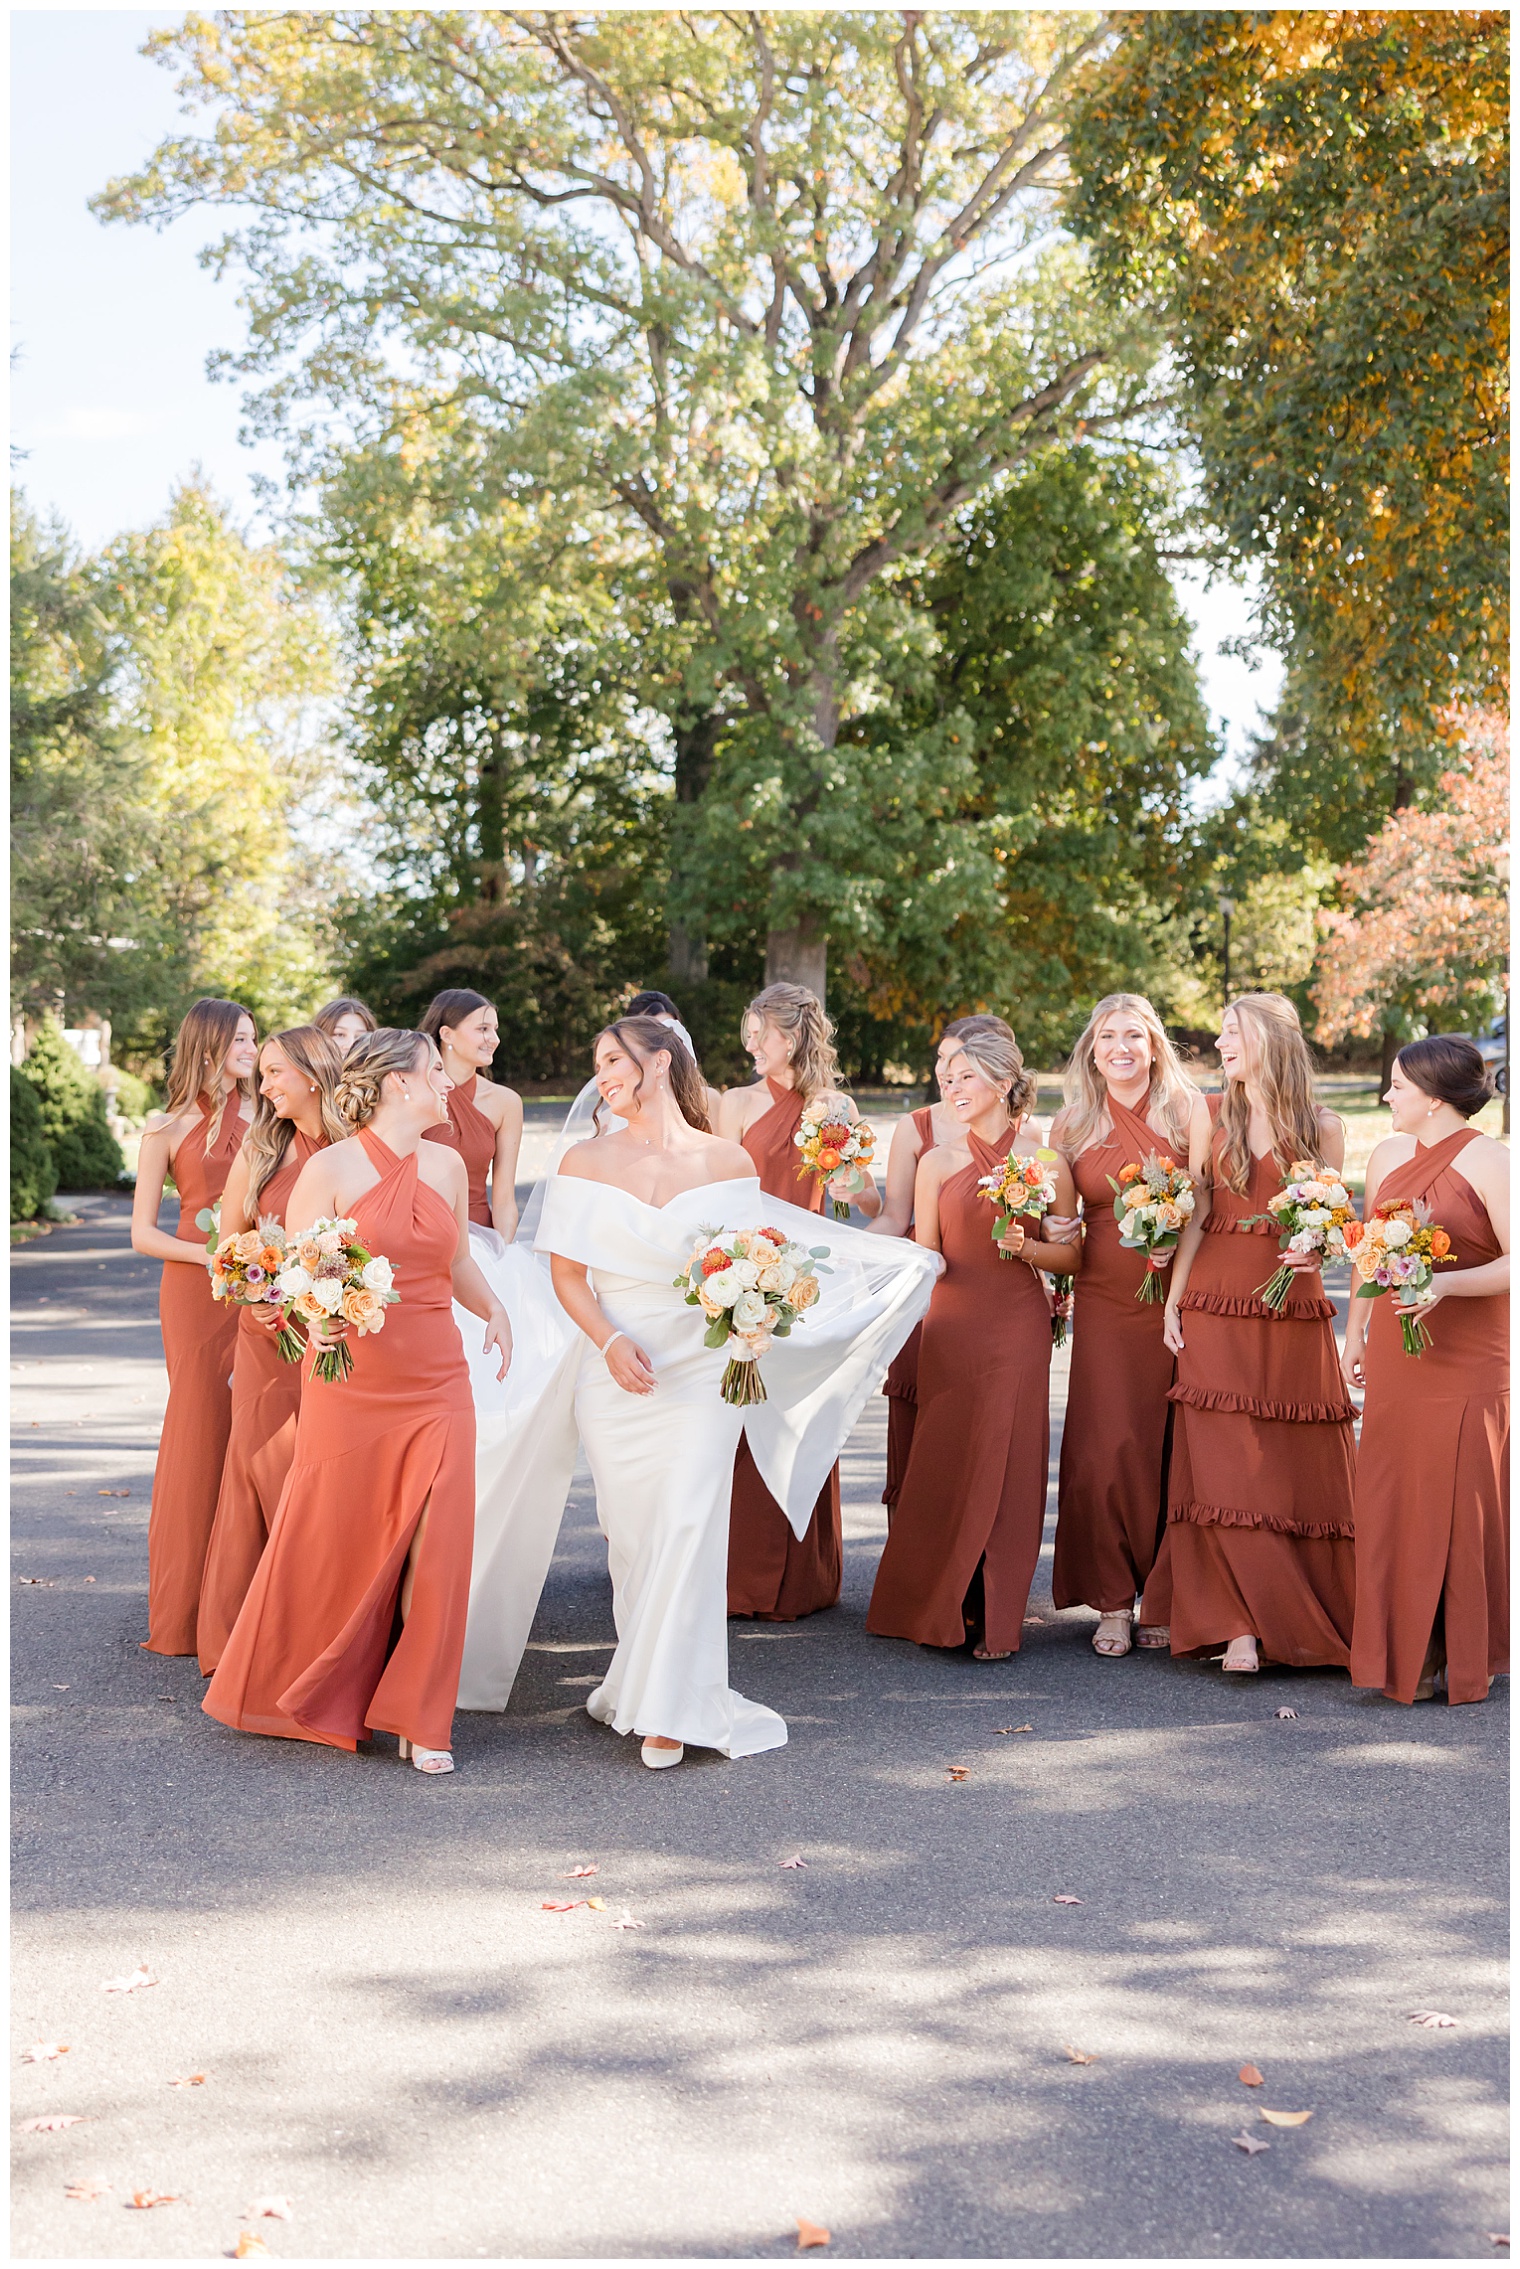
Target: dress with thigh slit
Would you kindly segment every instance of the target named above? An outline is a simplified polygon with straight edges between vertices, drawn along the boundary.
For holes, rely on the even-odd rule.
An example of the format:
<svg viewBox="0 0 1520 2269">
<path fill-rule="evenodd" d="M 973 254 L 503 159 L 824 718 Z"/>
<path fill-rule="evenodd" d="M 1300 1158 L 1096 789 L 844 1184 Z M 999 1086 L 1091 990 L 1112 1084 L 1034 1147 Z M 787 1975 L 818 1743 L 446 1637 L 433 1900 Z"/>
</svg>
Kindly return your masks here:
<svg viewBox="0 0 1520 2269">
<path fill-rule="evenodd" d="M 367 1128 L 358 1137 L 381 1178 L 350 1209 L 364 1243 L 391 1261 L 400 1304 L 388 1307 L 382 1331 L 350 1340 L 354 1371 L 344 1382 L 305 1381 L 292 1463 L 268 1542 L 203 1704 L 212 1716 L 241 1729 L 352 1749 L 373 1730 L 391 1731 L 427 1748 L 449 1749 L 469 1593 L 475 1490 L 475 1417 L 468 1370 L 452 1312 L 451 1270 L 459 1238 L 453 1208 L 419 1177 L 416 1154 L 400 1158 Z M 427 1524 L 415 1558 L 409 1613 L 402 1623 L 398 1607 L 409 1554 L 424 1511 Z"/>
</svg>

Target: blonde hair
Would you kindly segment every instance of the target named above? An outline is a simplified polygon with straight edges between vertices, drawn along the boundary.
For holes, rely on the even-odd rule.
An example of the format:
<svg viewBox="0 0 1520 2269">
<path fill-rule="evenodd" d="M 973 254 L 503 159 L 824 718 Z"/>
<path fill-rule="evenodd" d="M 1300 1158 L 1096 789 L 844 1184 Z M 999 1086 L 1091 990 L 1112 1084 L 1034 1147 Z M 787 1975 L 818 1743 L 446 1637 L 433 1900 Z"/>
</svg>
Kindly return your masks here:
<svg viewBox="0 0 1520 2269">
<path fill-rule="evenodd" d="M 1271 1131 L 1273 1155 L 1284 1171 L 1298 1158 L 1321 1162 L 1322 1133 L 1314 1095 L 1314 1069 L 1295 1006 L 1280 993 L 1262 992 L 1239 996 L 1227 1005 L 1251 1043 L 1254 1060 L 1248 1075 L 1257 1091 Z M 1224 1137 L 1222 1159 L 1223 1179 L 1239 1195 L 1248 1189 L 1253 1160 L 1249 1137 L 1251 1106 L 1244 1077 L 1227 1079 L 1217 1121 Z"/>
<path fill-rule="evenodd" d="M 333 1102 L 348 1135 L 365 1125 L 380 1105 L 382 1085 L 387 1075 L 418 1071 L 423 1060 L 430 1062 L 436 1049 L 428 1037 L 415 1029 L 380 1028 L 357 1039 L 343 1059 Z"/>
<path fill-rule="evenodd" d="M 1095 1061 L 1095 1042 L 1099 1027 L 1111 1015 L 1130 1014 L 1144 1026 L 1151 1046 L 1149 1089 L 1140 1115 L 1158 1111 L 1177 1150 L 1187 1154 L 1192 1112 L 1200 1092 L 1185 1072 L 1153 1006 L 1145 997 L 1122 991 L 1099 999 L 1073 1048 L 1063 1078 L 1064 1107 L 1061 1115 L 1061 1147 L 1074 1157 L 1095 1140 L 1108 1105 L 1107 1087 Z"/>
<path fill-rule="evenodd" d="M 1005 1036 L 1011 1041 L 1015 1037 L 1011 1026 L 1001 1017 L 989 1012 L 978 1012 L 948 1023 L 943 1028 L 936 1046 L 936 1054 L 942 1051 L 947 1042 L 960 1040 L 963 1036 L 984 1032 L 994 1032 Z"/>
<path fill-rule="evenodd" d="M 821 1090 L 840 1088 L 843 1083 L 833 1042 L 834 1026 L 814 991 L 794 983 L 783 981 L 765 987 L 749 1004 L 741 1021 L 741 1041 L 751 1019 L 770 1023 L 788 1043 L 789 1060 L 796 1088 L 805 1102 Z"/>
<path fill-rule="evenodd" d="M 344 1140 L 351 1131 L 335 1107 L 335 1091 L 342 1068 L 343 1057 L 336 1043 L 314 1024 L 269 1035 L 260 1049 L 276 1045 L 295 1070 L 307 1078 L 317 1090 L 322 1130 L 328 1142 Z M 250 1166 L 246 1205 L 249 1216 L 256 1220 L 259 1196 L 283 1164 L 294 1140 L 294 1122 L 278 1115 L 269 1100 L 260 1093 L 244 1148 Z"/>
<path fill-rule="evenodd" d="M 325 1004 L 312 1014 L 311 1025 L 329 1038 L 335 1038 L 337 1025 L 347 1016 L 357 1017 L 367 1032 L 377 1030 L 377 1021 L 373 1013 L 364 1002 L 353 996 L 341 996 Z"/>
<path fill-rule="evenodd" d="M 240 1003 L 217 997 L 203 997 L 194 1002 L 179 1026 L 166 1084 L 165 1112 L 171 1119 L 194 1102 L 203 1091 L 211 1094 L 214 1104 L 213 1123 L 220 1123 L 221 1109 L 233 1088 L 245 1099 L 251 1099 L 251 1082 L 246 1079 L 224 1084 L 225 1065 L 240 1022 L 245 1018 L 256 1025 L 251 1012 Z"/>
<path fill-rule="evenodd" d="M 988 1025 L 1000 1025 L 1001 1029 L 987 1028 L 959 1033 L 957 1052 L 966 1056 L 989 1083 L 1004 1088 L 1008 1109 L 1016 1121 L 1021 1121 L 1035 1104 L 1039 1085 L 1034 1074 L 1026 1070 L 1021 1052 L 1009 1028 L 1000 1020 L 987 1020 Z"/>
</svg>

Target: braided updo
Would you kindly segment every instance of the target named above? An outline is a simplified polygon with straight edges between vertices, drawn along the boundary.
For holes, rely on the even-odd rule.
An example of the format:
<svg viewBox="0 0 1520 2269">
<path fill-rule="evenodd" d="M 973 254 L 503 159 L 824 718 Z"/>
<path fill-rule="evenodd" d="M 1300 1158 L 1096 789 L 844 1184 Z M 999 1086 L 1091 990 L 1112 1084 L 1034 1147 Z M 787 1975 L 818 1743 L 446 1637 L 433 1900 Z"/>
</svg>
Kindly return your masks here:
<svg viewBox="0 0 1520 2269">
<path fill-rule="evenodd" d="M 416 1072 L 431 1058 L 431 1043 L 421 1031 L 381 1027 L 358 1038 L 344 1058 L 334 1097 L 337 1112 L 354 1132 L 369 1122 L 380 1104 L 383 1081 L 389 1074 Z"/>
</svg>

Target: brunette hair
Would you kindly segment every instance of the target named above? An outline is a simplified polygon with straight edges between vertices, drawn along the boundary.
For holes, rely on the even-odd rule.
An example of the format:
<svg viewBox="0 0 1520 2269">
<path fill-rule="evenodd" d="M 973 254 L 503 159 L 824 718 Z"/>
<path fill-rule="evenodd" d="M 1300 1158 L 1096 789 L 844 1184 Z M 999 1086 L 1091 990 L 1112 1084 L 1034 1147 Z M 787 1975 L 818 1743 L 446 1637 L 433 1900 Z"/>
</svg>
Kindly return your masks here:
<svg viewBox="0 0 1520 2269">
<path fill-rule="evenodd" d="M 706 1091 L 694 1060 L 677 1033 L 651 1016 L 630 1015 L 615 1020 L 595 1036 L 593 1047 L 604 1037 L 614 1037 L 643 1068 L 658 1051 L 669 1052 L 671 1090 L 685 1120 L 702 1133 L 712 1132 L 706 1108 Z M 598 1135 L 601 1131 L 600 1117 L 603 1105 L 599 1098 L 592 1117 Z M 642 1072 L 635 1094 L 642 1092 Z"/>
<path fill-rule="evenodd" d="M 1062 1147 L 1074 1156 L 1095 1139 L 1107 1108 L 1107 1087 L 1095 1063 L 1095 1042 L 1100 1025 L 1111 1015 L 1130 1014 L 1144 1026 L 1150 1043 L 1151 1056 L 1148 1094 L 1141 1115 L 1157 1107 L 1178 1150 L 1187 1151 L 1192 1109 L 1200 1091 L 1187 1076 L 1152 1004 L 1145 997 L 1122 991 L 1099 999 L 1072 1051 L 1063 1078 Z"/>
<path fill-rule="evenodd" d="M 625 1017 L 652 1017 L 669 1016 L 680 1020 L 680 1012 L 673 1000 L 663 991 L 647 989 L 636 993 L 622 1012 Z"/>
<path fill-rule="evenodd" d="M 1023 1120 L 1037 1099 L 1038 1085 L 1036 1077 L 1025 1068 L 1022 1054 L 1010 1030 L 1004 1024 L 1001 1030 L 987 1029 L 958 1033 L 958 1052 L 965 1055 L 991 1084 L 1004 1088 L 1008 1109 L 1016 1120 Z"/>
<path fill-rule="evenodd" d="M 751 1019 L 769 1023 L 786 1038 L 796 1088 L 805 1103 L 820 1091 L 842 1087 L 842 1077 L 833 1043 L 835 1027 L 815 993 L 802 985 L 781 981 L 768 986 L 750 1001 L 741 1021 L 741 1041 Z"/>
<path fill-rule="evenodd" d="M 1457 1034 L 1434 1034 L 1400 1048 L 1396 1060 L 1407 1078 L 1423 1092 L 1457 1110 L 1465 1119 L 1473 1118 L 1496 1093 L 1494 1078 L 1471 1037 Z"/>
<path fill-rule="evenodd" d="M 171 1118 L 189 1106 L 203 1092 L 210 1093 L 218 1107 L 214 1116 L 218 1121 L 228 1090 L 223 1083 L 226 1060 L 242 1018 L 256 1024 L 251 1011 L 240 1003 L 219 997 L 203 997 L 194 1002 L 179 1026 L 166 1084 L 165 1112 Z M 251 1083 L 245 1079 L 231 1083 L 245 1100 L 251 1096 Z"/>
<path fill-rule="evenodd" d="M 317 1090 L 322 1130 L 328 1142 L 342 1141 L 352 1131 L 337 1110 L 335 1095 L 344 1057 L 334 1040 L 314 1024 L 267 1035 L 260 1052 L 273 1044 Z M 258 1095 L 253 1121 L 244 1144 L 250 1166 L 246 1205 L 250 1216 L 256 1220 L 259 1196 L 281 1166 L 294 1140 L 293 1122 L 278 1115 L 266 1097 Z"/>
<path fill-rule="evenodd" d="M 380 1028 L 357 1039 L 343 1060 L 334 1095 L 335 1108 L 349 1136 L 366 1124 L 380 1105 L 383 1080 L 390 1074 L 417 1071 L 423 1061 L 430 1061 L 437 1048 L 432 1036 L 416 1029 Z"/>
<path fill-rule="evenodd" d="M 1290 1000 L 1275 991 L 1241 995 L 1227 1005 L 1254 1046 L 1255 1063 L 1250 1075 L 1258 1091 L 1271 1130 L 1273 1153 L 1283 1171 L 1300 1159 L 1322 1163 L 1322 1133 L 1314 1093 L 1314 1069 L 1297 1012 Z M 1245 1079 L 1227 1080 L 1217 1120 L 1224 1137 L 1222 1160 L 1224 1182 L 1239 1195 L 1248 1189 L 1253 1161 L 1249 1138 L 1250 1106 Z"/>
<path fill-rule="evenodd" d="M 453 1028 L 480 1009 L 495 1006 L 485 996 L 470 988 L 445 989 L 435 995 L 419 1022 L 419 1029 L 426 1037 L 438 1041 L 443 1027 Z"/>
<path fill-rule="evenodd" d="M 311 1026 L 330 1039 L 335 1037 L 337 1025 L 347 1016 L 358 1017 L 367 1033 L 377 1029 L 377 1020 L 367 1004 L 353 996 L 341 996 L 325 1004 L 312 1014 Z"/>
</svg>

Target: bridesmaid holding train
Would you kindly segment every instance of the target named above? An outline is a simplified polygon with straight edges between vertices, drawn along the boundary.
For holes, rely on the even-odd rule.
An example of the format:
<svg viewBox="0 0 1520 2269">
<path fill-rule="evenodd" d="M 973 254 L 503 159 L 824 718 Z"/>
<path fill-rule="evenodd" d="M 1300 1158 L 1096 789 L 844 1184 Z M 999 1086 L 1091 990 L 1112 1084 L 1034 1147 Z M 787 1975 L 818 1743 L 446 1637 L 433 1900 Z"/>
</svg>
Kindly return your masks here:
<svg viewBox="0 0 1520 2269">
<path fill-rule="evenodd" d="M 1432 1300 L 1420 1307 L 1432 1342 L 1417 1359 L 1404 1354 L 1396 1292 L 1351 1303 L 1343 1362 L 1348 1385 L 1365 1390 L 1356 1490 L 1357 1590 L 1351 1661 L 1352 1681 L 1406 1704 L 1444 1694 L 1453 1705 L 1484 1701 L 1495 1674 L 1508 1670 L 1509 1558 L 1508 1526 L 1509 1157 L 1505 1147 L 1467 1124 L 1493 1094 L 1493 1083 L 1474 1043 L 1464 1036 L 1434 1035 L 1405 1047 L 1395 1061 L 1387 1098 L 1395 1131 L 1375 1148 L 1367 1169 L 1364 1219 L 1397 1202 L 1419 1208 L 1451 1238 L 1452 1256 L 1435 1269 Z"/>
<path fill-rule="evenodd" d="M 767 1194 L 818 1214 L 824 1209 L 826 1188 L 799 1165 L 794 1139 L 806 1105 L 820 1096 L 838 1094 L 839 1070 L 832 1042 L 833 1027 L 812 991 L 788 982 L 767 987 L 751 1002 L 744 1019 L 744 1045 L 755 1061 L 757 1083 L 723 1095 L 715 1133 L 747 1150 Z M 834 1606 L 840 1595 L 842 1575 L 842 1513 L 837 1465 L 822 1489 L 805 1537 L 799 1543 L 783 1510 L 762 1481 L 746 1439 L 741 1437 L 735 1461 L 729 1544 L 729 1614 L 788 1622 Z M 872 1183 L 854 1200 L 869 1217 L 879 1211 L 880 1196 Z"/>
<path fill-rule="evenodd" d="M 293 1455 L 302 1391 L 303 1362 L 284 1360 L 275 1342 L 282 1315 L 278 1307 L 239 1307 L 231 1399 L 231 1431 L 202 1582 L 197 1623 L 197 1649 L 203 1674 L 214 1672 L 265 1546 Z M 337 1044 L 312 1024 L 270 1036 L 259 1051 L 259 1098 L 252 1125 L 224 1187 L 221 1216 L 222 1236 L 250 1232 L 269 1220 L 284 1226 L 286 1204 L 309 1157 L 350 1132 L 335 1108 L 335 1090 L 343 1063 Z"/>
<path fill-rule="evenodd" d="M 1125 1164 L 1143 1164 L 1150 1155 L 1192 1171 L 1195 1188 L 1205 1176 L 1212 1128 L 1204 1098 L 1185 1073 L 1152 1005 L 1141 996 L 1119 992 L 1098 1002 L 1072 1053 L 1065 1080 L 1065 1105 L 1052 1124 L 1050 1140 L 1068 1158 L 1084 1210 L 1084 1259 L 1076 1294 L 1067 1406 L 1063 1425 L 1052 1590 L 1055 1608 L 1090 1607 L 1101 1617 L 1092 1644 L 1100 1656 L 1123 1657 L 1133 1645 L 1160 1650 L 1170 1643 L 1165 1626 L 1133 1626 L 1134 1608 L 1151 1573 L 1166 1527 L 1166 1483 L 1175 1356 L 1164 1338 L 1164 1303 L 1138 1298 L 1148 1263 L 1120 1243 L 1113 1188 Z"/>
<path fill-rule="evenodd" d="M 152 1487 L 149 1534 L 149 1650 L 166 1655 L 195 1654 L 198 1601 L 231 1423 L 230 1377 L 238 1331 L 237 1312 L 211 1297 L 207 1233 L 197 1226 L 197 1215 L 218 1201 L 249 1125 L 248 1094 L 257 1054 L 255 1020 L 239 1003 L 207 997 L 194 1003 L 180 1027 L 168 1076 L 165 1109 L 150 1116 L 142 1138 L 132 1213 L 132 1249 L 164 1261 L 158 1310 L 170 1386 Z M 179 1193 L 180 1215 L 172 1237 L 156 1227 L 164 1184 L 171 1177 Z"/>
</svg>

